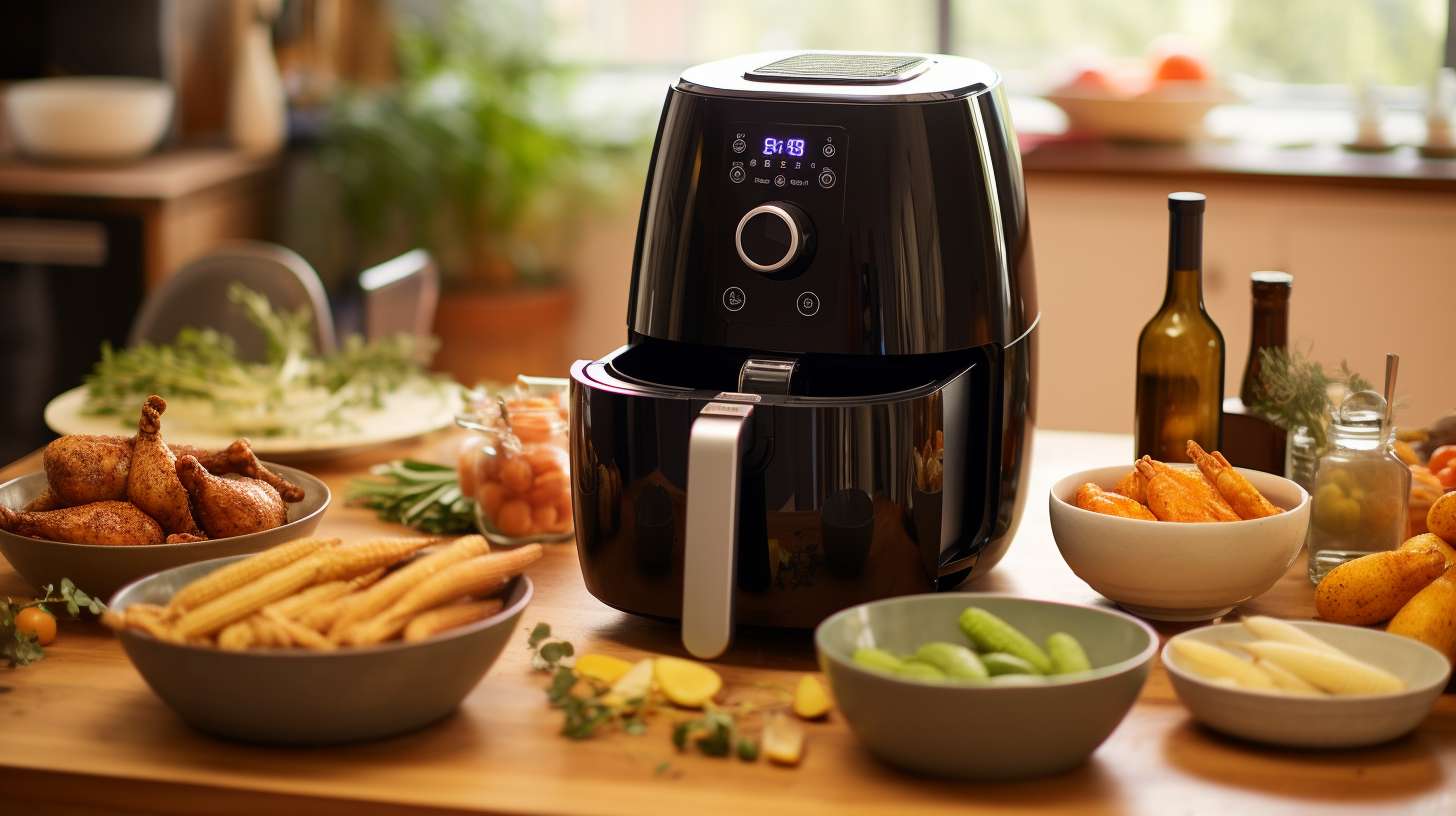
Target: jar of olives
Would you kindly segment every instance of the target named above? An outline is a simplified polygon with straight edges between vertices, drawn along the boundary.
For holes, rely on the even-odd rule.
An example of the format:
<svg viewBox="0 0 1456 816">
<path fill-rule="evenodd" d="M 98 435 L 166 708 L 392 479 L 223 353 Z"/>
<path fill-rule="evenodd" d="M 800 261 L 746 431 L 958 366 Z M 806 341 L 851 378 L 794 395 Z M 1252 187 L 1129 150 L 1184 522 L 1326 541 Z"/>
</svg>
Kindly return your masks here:
<svg viewBox="0 0 1456 816">
<path fill-rule="evenodd" d="M 564 405 L 565 386 L 524 377 L 512 389 L 496 392 L 479 390 L 472 395 L 469 410 L 457 418 L 457 424 L 475 432 L 461 447 L 457 469 L 462 492 L 475 500 L 477 527 L 494 545 L 511 546 L 537 541 L 559 541 L 573 536 L 573 522 L 568 449 L 568 427 Z"/>
<path fill-rule="evenodd" d="M 1375 391 L 1360 391 L 1346 398 L 1336 413 L 1331 426 L 1329 450 L 1320 458 L 1315 477 L 1308 544 L 1310 581 L 1317 583 L 1335 566 L 1371 552 L 1394 549 L 1404 538 L 1411 483 L 1411 471 L 1396 455 L 1391 447 L 1392 431 L 1381 422 L 1386 410 L 1385 400 Z"/>
</svg>

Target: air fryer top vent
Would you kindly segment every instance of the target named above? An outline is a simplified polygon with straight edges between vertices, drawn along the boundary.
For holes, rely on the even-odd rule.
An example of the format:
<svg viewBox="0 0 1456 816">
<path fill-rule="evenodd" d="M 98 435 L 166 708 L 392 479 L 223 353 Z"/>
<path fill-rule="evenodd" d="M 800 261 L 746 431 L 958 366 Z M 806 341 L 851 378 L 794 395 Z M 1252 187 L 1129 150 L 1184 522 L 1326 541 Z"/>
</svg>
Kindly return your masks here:
<svg viewBox="0 0 1456 816">
<path fill-rule="evenodd" d="M 774 61 L 745 72 L 744 77 L 751 80 L 784 82 L 838 84 L 875 84 L 904 82 L 924 72 L 932 64 L 925 57 L 910 55 L 831 53 L 803 53 Z"/>
</svg>

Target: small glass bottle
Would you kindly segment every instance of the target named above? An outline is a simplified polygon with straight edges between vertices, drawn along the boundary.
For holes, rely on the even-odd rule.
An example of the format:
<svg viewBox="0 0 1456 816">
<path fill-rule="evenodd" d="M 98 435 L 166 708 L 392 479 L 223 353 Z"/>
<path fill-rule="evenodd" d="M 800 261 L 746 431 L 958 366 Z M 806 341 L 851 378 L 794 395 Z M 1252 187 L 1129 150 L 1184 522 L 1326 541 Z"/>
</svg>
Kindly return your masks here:
<svg viewBox="0 0 1456 816">
<path fill-rule="evenodd" d="M 1317 584 L 1331 569 L 1345 562 L 1373 552 L 1394 549 L 1404 538 L 1412 473 L 1391 448 L 1392 429 L 1382 426 L 1386 400 L 1374 391 L 1360 391 L 1346 398 L 1336 413 L 1330 432 L 1330 448 L 1320 459 L 1315 479 L 1308 544 L 1310 581 Z"/>
</svg>

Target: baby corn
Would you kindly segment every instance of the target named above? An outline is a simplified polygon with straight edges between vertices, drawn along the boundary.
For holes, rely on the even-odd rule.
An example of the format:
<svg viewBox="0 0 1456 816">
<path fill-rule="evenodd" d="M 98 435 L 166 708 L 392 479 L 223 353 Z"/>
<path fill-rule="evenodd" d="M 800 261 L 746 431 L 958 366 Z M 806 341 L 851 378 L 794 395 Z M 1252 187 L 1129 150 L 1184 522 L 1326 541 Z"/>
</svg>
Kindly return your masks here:
<svg viewBox="0 0 1456 816">
<path fill-rule="evenodd" d="M 482 536 L 472 535 L 460 538 L 441 549 L 398 570 L 357 596 L 351 596 L 341 603 L 341 608 L 333 611 L 334 617 L 329 626 L 329 637 L 339 639 L 349 627 L 357 622 L 373 617 L 422 581 L 453 565 L 489 552 L 489 544 Z"/>
<path fill-rule="evenodd" d="M 440 607 L 416 616 L 408 622 L 403 631 L 403 641 L 408 642 L 415 642 L 427 639 L 435 635 L 488 617 L 499 611 L 503 605 L 501 599 L 488 599 L 481 601 L 469 602 Z"/>
<path fill-rule="evenodd" d="M 168 610 L 176 614 L 187 612 L 327 547 L 339 544 L 339 539 L 317 538 L 304 538 L 275 547 L 213 572 L 179 590 L 168 603 Z"/>
<path fill-rule="evenodd" d="M 286 566 L 254 580 L 183 614 L 173 628 L 174 634 L 183 639 L 212 634 L 228 624 L 246 617 L 273 602 L 287 597 L 312 583 L 326 562 L 329 552 L 321 551 L 290 563 Z"/>
<path fill-rule="evenodd" d="M 533 543 L 514 550 L 480 556 L 458 564 L 421 582 L 382 613 L 349 629 L 343 640 L 354 645 L 366 645 L 383 642 L 401 630 L 410 616 L 459 598 L 482 594 L 498 590 L 514 575 L 522 571 L 544 554 L 541 545 Z"/>
<path fill-rule="evenodd" d="M 301 625 L 283 616 L 278 612 L 265 608 L 260 614 L 269 622 L 288 637 L 292 645 L 326 651 L 336 649 L 335 645 L 317 632 Z"/>
<path fill-rule="evenodd" d="M 227 651 L 242 651 L 247 649 L 255 643 L 255 635 L 250 618 L 227 625 L 219 632 L 216 639 L 217 645 L 220 649 Z"/>
<path fill-rule="evenodd" d="M 310 610 L 316 608 L 320 605 L 327 604 L 374 583 L 384 574 L 386 568 L 380 567 L 366 574 L 350 579 L 335 580 L 316 584 L 298 593 L 269 605 L 267 609 L 274 610 L 290 620 L 297 620 Z"/>
<path fill-rule="evenodd" d="M 322 583 L 343 579 L 350 579 L 370 572 L 376 569 L 390 567 L 421 549 L 434 543 L 438 539 L 425 537 L 379 539 L 337 547 L 330 552 L 329 557 L 317 580 Z"/>
</svg>

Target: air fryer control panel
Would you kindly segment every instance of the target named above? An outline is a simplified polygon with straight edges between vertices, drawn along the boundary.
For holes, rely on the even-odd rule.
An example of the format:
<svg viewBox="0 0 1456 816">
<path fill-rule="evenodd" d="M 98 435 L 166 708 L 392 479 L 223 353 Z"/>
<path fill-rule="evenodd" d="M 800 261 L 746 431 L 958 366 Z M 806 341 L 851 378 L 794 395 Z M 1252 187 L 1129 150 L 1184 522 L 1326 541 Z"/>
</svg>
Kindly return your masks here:
<svg viewBox="0 0 1456 816">
<path fill-rule="evenodd" d="M 715 229 L 729 263 L 718 267 L 718 290 L 723 321 L 730 325 L 798 325 L 810 329 L 817 318 L 824 320 L 841 297 L 841 242 L 849 147 L 847 129 L 833 125 L 784 122 L 738 122 L 728 125 L 723 135 L 723 163 L 717 179 L 726 217 Z"/>
</svg>

